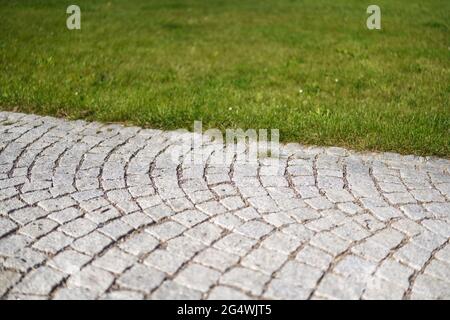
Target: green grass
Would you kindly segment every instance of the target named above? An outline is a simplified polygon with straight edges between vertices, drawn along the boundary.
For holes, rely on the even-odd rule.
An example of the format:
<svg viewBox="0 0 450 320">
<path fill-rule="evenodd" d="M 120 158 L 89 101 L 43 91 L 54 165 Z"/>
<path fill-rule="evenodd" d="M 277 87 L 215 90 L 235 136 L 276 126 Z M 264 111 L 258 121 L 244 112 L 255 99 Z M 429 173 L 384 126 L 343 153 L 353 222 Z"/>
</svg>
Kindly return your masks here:
<svg viewBox="0 0 450 320">
<path fill-rule="evenodd" d="M 0 109 L 109 122 L 119 122 L 166 129 L 192 128 L 194 120 L 203 120 L 203 128 L 280 128 L 281 140 L 321 145 L 336 145 L 361 150 L 376 150 L 450 157 L 450 0 L 380 0 L 376 2 L 382 9 L 382 31 L 371 31 L 366 28 L 366 7 L 374 1 L 295 0 L 152 0 L 80 0 L 76 1 L 0 0 Z M 75 1 L 82 9 L 82 31 L 70 31 L 65 28 L 66 7 Z"/>
</svg>

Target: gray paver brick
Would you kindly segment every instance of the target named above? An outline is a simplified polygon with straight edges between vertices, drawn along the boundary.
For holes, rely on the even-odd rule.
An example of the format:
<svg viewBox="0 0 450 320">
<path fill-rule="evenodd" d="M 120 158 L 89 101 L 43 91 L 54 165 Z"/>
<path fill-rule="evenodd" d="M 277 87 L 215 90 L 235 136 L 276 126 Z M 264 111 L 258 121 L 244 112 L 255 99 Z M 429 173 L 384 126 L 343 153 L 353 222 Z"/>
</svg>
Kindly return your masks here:
<svg viewBox="0 0 450 320">
<path fill-rule="evenodd" d="M 131 226 L 120 220 L 115 220 L 106 224 L 106 225 L 99 229 L 100 232 L 106 235 L 115 240 L 116 240 L 124 236 L 130 232 L 133 228 Z"/>
<path fill-rule="evenodd" d="M 315 293 L 316 295 L 325 297 L 329 299 L 341 299 L 345 300 L 350 299 L 360 299 L 364 289 L 364 285 L 361 283 L 349 280 L 341 276 L 329 273 L 323 279 L 319 285 Z"/>
<path fill-rule="evenodd" d="M 264 248 L 258 248 L 258 249 L 251 251 L 247 256 L 243 258 L 241 262 L 242 266 L 252 269 L 257 270 L 263 273 L 270 275 L 278 269 L 287 259 L 287 255 L 281 254 L 281 253 Z"/>
<path fill-rule="evenodd" d="M 96 224 L 84 218 L 81 218 L 74 220 L 60 227 L 59 230 L 74 238 L 78 238 L 83 236 L 89 233 L 95 229 L 96 228 Z"/>
<path fill-rule="evenodd" d="M 218 248 L 218 249 L 233 253 L 242 256 L 246 254 L 252 247 L 256 242 L 255 240 L 246 237 L 236 233 L 232 233 L 224 237 L 214 244 L 214 247 Z"/>
<path fill-rule="evenodd" d="M 139 256 L 143 254 L 147 253 L 151 251 L 157 247 L 159 243 L 159 241 L 151 235 L 144 232 L 132 235 L 132 236 L 124 242 L 118 245 L 121 249 L 136 256 Z"/>
<path fill-rule="evenodd" d="M 112 240 L 104 235 L 96 231 L 95 231 L 75 241 L 72 245 L 73 248 L 79 251 L 87 254 L 92 255 L 96 254 L 100 252 L 112 242 Z"/>
<path fill-rule="evenodd" d="M 248 237 L 255 239 L 259 239 L 264 236 L 268 234 L 273 228 L 269 225 L 265 223 L 257 221 L 251 221 L 239 226 L 236 230 L 236 232 Z"/>
<path fill-rule="evenodd" d="M 74 208 L 68 208 L 61 211 L 55 212 L 49 215 L 48 218 L 49 218 L 61 224 L 75 219 L 81 216 L 82 212 L 78 209 Z"/>
<path fill-rule="evenodd" d="M 4 217 L 0 217 L 0 238 L 17 228 L 17 224 L 16 224 L 12 221 L 9 219 Z"/>
<path fill-rule="evenodd" d="M 191 237 L 204 243 L 208 245 L 209 245 L 215 241 L 215 240 L 219 239 L 222 233 L 222 229 L 212 223 L 208 222 L 204 222 L 191 228 L 187 231 L 184 233 L 189 237 Z"/>
<path fill-rule="evenodd" d="M 184 269 L 176 276 L 174 281 L 181 284 L 193 289 L 197 290 L 201 292 L 205 292 L 217 281 L 220 276 L 219 272 L 203 266 L 194 263 L 189 265 Z"/>
<path fill-rule="evenodd" d="M 60 253 L 54 257 L 52 259 L 49 263 L 50 266 L 63 272 L 67 274 L 72 274 L 80 270 L 83 265 L 87 263 L 90 259 L 90 257 L 85 255 L 69 249 L 64 251 Z"/>
<path fill-rule="evenodd" d="M 296 256 L 296 260 L 305 264 L 324 270 L 326 270 L 333 259 L 332 256 L 325 252 L 311 246 L 307 246 L 301 249 Z"/>
<path fill-rule="evenodd" d="M 7 270 L 5 271 L 0 272 L 0 296 L 2 296 L 6 293 L 9 288 L 19 281 L 21 275 L 17 272 Z"/>
<path fill-rule="evenodd" d="M 106 293 L 99 298 L 102 300 L 143 300 L 145 295 L 139 292 L 127 290 L 115 290 Z"/>
<path fill-rule="evenodd" d="M 193 226 L 209 218 L 208 217 L 207 215 L 197 210 L 188 210 L 183 212 L 182 212 L 172 217 L 174 218 L 172 219 L 188 228 Z"/>
<path fill-rule="evenodd" d="M 286 280 L 298 285 L 304 288 L 315 288 L 316 284 L 321 277 L 324 271 L 321 270 L 314 267 L 303 264 L 297 261 L 289 261 L 276 275 L 277 278 Z"/>
<path fill-rule="evenodd" d="M 183 232 L 186 228 L 180 224 L 172 221 L 168 221 L 160 224 L 151 226 L 146 229 L 145 231 L 149 233 L 155 237 L 156 238 L 162 241 L 166 241 L 179 235 Z"/>
<path fill-rule="evenodd" d="M 161 300 L 197 300 L 202 297 L 202 293 L 196 290 L 188 288 L 172 281 L 165 281 L 152 295 L 152 299 Z"/>
<path fill-rule="evenodd" d="M 175 273 L 185 262 L 187 260 L 183 256 L 174 254 L 166 250 L 157 249 L 150 254 L 144 261 L 144 264 L 151 266 L 157 269 L 165 272 L 171 275 Z"/>
<path fill-rule="evenodd" d="M 65 247 L 69 245 L 73 242 L 73 238 L 69 237 L 58 231 L 53 231 L 47 235 L 36 242 L 32 247 L 45 252 L 53 253 L 53 254 L 58 252 Z"/>
<path fill-rule="evenodd" d="M 11 257 L 6 258 L 3 264 L 7 268 L 18 270 L 23 272 L 27 272 L 31 268 L 33 268 L 45 261 L 46 257 L 43 253 L 39 252 L 36 250 L 26 247 L 13 254 Z"/>
<path fill-rule="evenodd" d="M 93 292 L 87 289 L 83 288 L 62 288 L 58 290 L 54 293 L 53 299 L 56 300 L 92 300 L 96 298 L 96 294 Z"/>
<path fill-rule="evenodd" d="M 66 208 L 76 205 L 76 202 L 72 199 L 71 198 L 66 196 L 61 198 L 44 200 L 39 202 L 38 205 L 45 210 L 49 212 L 51 212 L 65 209 Z"/>
<path fill-rule="evenodd" d="M 405 263 L 413 268 L 420 270 L 426 262 L 427 262 L 431 255 L 431 251 L 422 248 L 412 243 L 408 243 L 397 251 L 394 255 L 395 258 L 404 263 Z"/>
<path fill-rule="evenodd" d="M 164 278 L 164 273 L 158 271 L 150 268 L 141 264 L 136 264 L 130 269 L 121 275 L 117 281 L 117 284 L 121 287 L 130 289 L 137 290 L 147 293 L 149 293 L 160 285 Z"/>
<path fill-rule="evenodd" d="M 45 266 L 44 266 L 30 272 L 18 285 L 13 288 L 13 292 L 28 294 L 32 294 L 45 295 L 49 294 L 53 287 L 57 285 L 64 278 L 64 274 L 61 272 Z"/>
<path fill-rule="evenodd" d="M 95 260 L 92 264 L 96 267 L 109 271 L 113 273 L 121 273 L 127 269 L 128 267 L 132 266 L 135 261 L 136 261 L 136 257 L 120 250 L 115 248 L 111 248 L 113 249 L 108 250 L 105 254 Z"/>
<path fill-rule="evenodd" d="M 147 225 L 151 224 L 154 221 L 148 216 L 141 212 L 135 212 L 122 217 L 122 221 L 123 221 L 129 225 L 136 229 L 141 227 Z"/>
<path fill-rule="evenodd" d="M 193 260 L 200 264 L 219 270 L 223 272 L 224 271 L 239 261 L 239 256 L 221 251 L 214 248 L 209 248 L 197 255 Z"/>
<path fill-rule="evenodd" d="M 114 277 L 108 272 L 98 268 L 91 266 L 87 266 L 80 271 L 74 274 L 67 279 L 67 284 L 68 288 L 72 288 L 76 287 L 85 288 L 97 294 L 101 294 L 110 287 L 114 280 Z"/>
<path fill-rule="evenodd" d="M 343 240 L 336 236 L 330 233 L 321 233 L 316 235 L 312 238 L 310 243 L 315 246 L 321 249 L 334 255 L 341 253 L 347 249 L 350 245 L 350 241 Z"/>
<path fill-rule="evenodd" d="M 235 289 L 223 286 L 215 286 L 211 291 L 208 297 L 208 300 L 250 300 L 251 298 L 247 295 Z"/>
<path fill-rule="evenodd" d="M 412 289 L 412 297 L 416 293 L 422 294 L 430 299 L 441 300 L 446 300 L 450 299 L 450 285 L 447 283 L 443 284 L 439 279 L 433 277 L 426 274 L 420 274 L 417 278 Z"/>
<path fill-rule="evenodd" d="M 307 299 L 310 295 L 312 290 L 303 287 L 287 279 L 273 279 L 270 283 L 267 290 L 266 295 L 271 298 L 279 300 L 303 300 Z"/>
<path fill-rule="evenodd" d="M 270 280 L 270 276 L 264 274 L 257 271 L 253 271 L 246 268 L 237 267 L 230 270 L 223 275 L 220 279 L 220 283 L 227 285 L 231 285 L 239 288 L 245 291 L 251 292 L 252 294 L 256 295 L 260 294 L 263 290 L 265 283 Z"/>
</svg>

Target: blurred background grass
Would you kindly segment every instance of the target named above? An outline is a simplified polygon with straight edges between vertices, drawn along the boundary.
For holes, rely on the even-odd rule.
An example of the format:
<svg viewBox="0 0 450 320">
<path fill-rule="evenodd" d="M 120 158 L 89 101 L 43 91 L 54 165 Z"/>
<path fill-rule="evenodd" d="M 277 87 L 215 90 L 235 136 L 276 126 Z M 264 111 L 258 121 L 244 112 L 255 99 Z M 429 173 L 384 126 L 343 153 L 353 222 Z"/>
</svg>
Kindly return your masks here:
<svg viewBox="0 0 450 320">
<path fill-rule="evenodd" d="M 366 8 L 371 3 L 358 0 L 337 1 L 329 0 L 185 0 L 110 0 L 77 0 L 82 12 L 81 31 L 69 31 L 66 27 L 66 8 L 73 2 L 32 0 L 12 1 L 0 0 L 0 109 L 109 122 L 120 122 L 164 129 L 192 128 L 194 120 L 203 120 L 203 128 L 279 128 L 282 141 L 292 141 L 310 144 L 343 146 L 359 150 L 391 151 L 450 157 L 450 0 L 377 0 L 382 12 L 382 31 L 371 31 L 366 28 Z"/>
</svg>

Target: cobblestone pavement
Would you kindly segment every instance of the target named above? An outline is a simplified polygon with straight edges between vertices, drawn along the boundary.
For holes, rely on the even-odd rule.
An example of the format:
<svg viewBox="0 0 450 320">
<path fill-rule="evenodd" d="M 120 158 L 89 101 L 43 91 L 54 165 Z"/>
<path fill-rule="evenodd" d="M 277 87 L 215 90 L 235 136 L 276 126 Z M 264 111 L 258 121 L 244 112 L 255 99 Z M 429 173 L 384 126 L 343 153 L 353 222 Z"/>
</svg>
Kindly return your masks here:
<svg viewBox="0 0 450 320">
<path fill-rule="evenodd" d="M 258 299 L 385 299 L 450 299 L 450 161 L 392 154 L 360 154 L 337 148 L 312 148 L 293 144 L 282 146 L 280 167 L 274 171 L 267 158 L 255 164 L 238 164 L 239 153 L 227 165 L 213 165 L 207 160 L 200 166 L 185 162 L 186 155 L 177 162 L 171 161 L 170 152 L 177 133 L 76 121 L 71 122 L 47 117 L 0 112 L 0 296 L 4 299 L 142 299 Z"/>
</svg>

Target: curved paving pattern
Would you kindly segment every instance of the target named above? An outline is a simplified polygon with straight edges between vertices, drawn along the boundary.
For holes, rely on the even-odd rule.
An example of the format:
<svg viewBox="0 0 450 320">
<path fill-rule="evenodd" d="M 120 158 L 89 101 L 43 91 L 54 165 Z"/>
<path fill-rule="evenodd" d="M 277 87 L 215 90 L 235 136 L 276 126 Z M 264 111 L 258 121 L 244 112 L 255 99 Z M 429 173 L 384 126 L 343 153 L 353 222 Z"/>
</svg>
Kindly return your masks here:
<svg viewBox="0 0 450 320">
<path fill-rule="evenodd" d="M 185 160 L 191 149 L 174 163 L 170 156 L 177 133 L 76 121 L 72 122 L 46 117 L 0 112 L 0 297 L 6 299 L 125 299 L 187 299 L 365 299 L 382 298 L 405 299 L 450 299 L 450 161 L 391 154 L 359 154 L 336 148 L 313 148 L 291 144 L 282 147 L 280 168 L 273 170 L 267 158 L 255 164 L 244 164 L 237 162 L 242 155 L 237 153 L 227 165 L 215 165 L 208 157 L 203 165 L 193 166 Z M 209 144 L 204 149 L 213 156 L 216 146 Z"/>
</svg>

